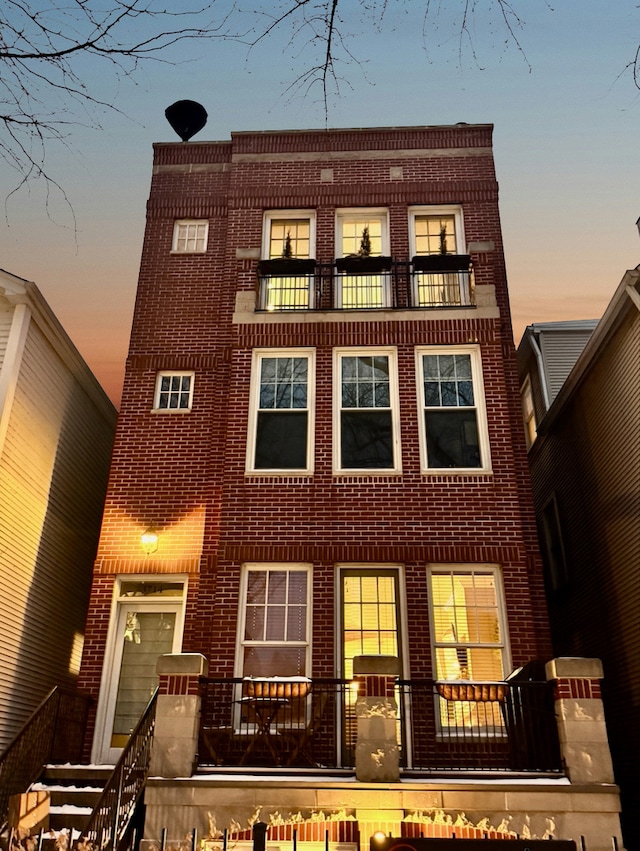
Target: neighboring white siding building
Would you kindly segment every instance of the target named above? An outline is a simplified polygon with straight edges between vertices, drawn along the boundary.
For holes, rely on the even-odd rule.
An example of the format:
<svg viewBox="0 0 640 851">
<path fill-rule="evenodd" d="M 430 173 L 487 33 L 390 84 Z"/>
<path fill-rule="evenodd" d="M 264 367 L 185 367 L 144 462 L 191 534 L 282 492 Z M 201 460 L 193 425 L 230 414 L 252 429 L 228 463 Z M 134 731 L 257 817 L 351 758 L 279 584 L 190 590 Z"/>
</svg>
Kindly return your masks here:
<svg viewBox="0 0 640 851">
<path fill-rule="evenodd" d="M 98 537 L 117 412 L 34 284 L 0 269 L 0 612 L 0 752 L 54 684 L 73 685 L 79 668 L 92 567 Z"/>
</svg>

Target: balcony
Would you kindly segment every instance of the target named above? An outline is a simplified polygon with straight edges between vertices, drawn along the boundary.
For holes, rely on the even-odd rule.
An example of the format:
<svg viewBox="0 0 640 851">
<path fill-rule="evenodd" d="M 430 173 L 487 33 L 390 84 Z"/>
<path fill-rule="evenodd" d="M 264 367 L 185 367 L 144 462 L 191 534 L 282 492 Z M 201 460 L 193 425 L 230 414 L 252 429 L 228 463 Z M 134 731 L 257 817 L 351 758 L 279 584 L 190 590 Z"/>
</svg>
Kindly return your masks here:
<svg viewBox="0 0 640 851">
<path fill-rule="evenodd" d="M 396 680 L 397 732 L 403 772 L 505 772 L 557 774 L 562 772 L 551 684 L 546 682 L 472 683 L 439 683 L 432 680 Z M 236 678 L 201 678 L 202 710 L 199 746 L 199 765 L 327 769 L 350 769 L 354 768 L 357 725 L 355 708 L 357 693 L 355 682 L 341 679 L 283 680 L 276 689 L 270 681 L 268 691 L 257 690 L 258 682 Z"/>
<path fill-rule="evenodd" d="M 435 255 L 430 257 L 416 257 L 411 261 L 396 261 L 386 257 L 341 258 L 329 264 L 302 259 L 262 261 L 258 264 L 258 310 L 268 312 L 306 310 L 315 311 L 376 309 L 380 310 L 471 307 L 475 305 L 472 265 L 468 255 L 444 255 L 447 262 L 443 262 L 443 256 Z"/>
</svg>

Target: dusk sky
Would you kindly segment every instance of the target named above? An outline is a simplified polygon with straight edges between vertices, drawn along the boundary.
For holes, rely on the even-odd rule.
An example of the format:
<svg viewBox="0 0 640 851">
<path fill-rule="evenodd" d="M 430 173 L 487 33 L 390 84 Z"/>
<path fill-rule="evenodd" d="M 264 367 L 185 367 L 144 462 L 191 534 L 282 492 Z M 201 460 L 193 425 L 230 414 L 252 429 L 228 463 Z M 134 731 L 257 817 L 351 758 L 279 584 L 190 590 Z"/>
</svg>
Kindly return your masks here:
<svg viewBox="0 0 640 851">
<path fill-rule="evenodd" d="M 640 95 L 624 65 L 633 58 L 640 38 L 640 10 L 636 0 L 513 0 L 525 22 L 518 34 L 526 60 L 498 24 L 494 0 L 477 3 L 494 13 L 476 18 L 477 65 L 467 50 L 459 61 L 457 41 L 444 19 L 425 50 L 421 32 L 423 0 L 391 2 L 379 30 L 369 29 L 353 41 L 352 49 L 363 62 L 342 68 L 348 80 L 330 103 L 328 127 L 351 127 L 469 123 L 494 123 L 494 152 L 499 183 L 501 215 L 516 343 L 531 322 L 600 317 L 625 270 L 640 264 L 640 244 L 636 221 L 640 216 L 639 175 Z M 77 237 L 69 211 L 54 193 L 47 216 L 45 187 L 36 184 L 9 197 L 0 229 L 0 268 L 36 283 L 93 371 L 116 404 L 120 397 L 131 322 L 151 172 L 153 142 L 178 140 L 164 118 L 165 107 L 183 97 L 201 102 L 209 113 L 208 124 L 193 141 L 226 140 L 232 131 L 324 127 L 325 116 L 318 94 L 282 96 L 306 56 L 287 53 L 285 35 L 266 40 L 248 56 L 245 46 L 225 42 L 197 43 L 172 56 L 179 64 L 146 64 L 134 79 L 117 85 L 101 65 L 86 62 L 100 98 L 114 99 L 119 111 L 101 114 L 102 130 L 73 128 L 67 147 L 49 147 L 47 166 L 66 191 L 76 215 Z M 0 184 L 4 197 L 16 184 L 16 174 L 0 163 Z M 362 32 L 361 20 L 345 20 L 344 31 Z M 440 7 L 460 8 L 459 0 L 440 0 Z M 350 14 L 361 5 L 354 0 L 343 0 Z"/>
</svg>

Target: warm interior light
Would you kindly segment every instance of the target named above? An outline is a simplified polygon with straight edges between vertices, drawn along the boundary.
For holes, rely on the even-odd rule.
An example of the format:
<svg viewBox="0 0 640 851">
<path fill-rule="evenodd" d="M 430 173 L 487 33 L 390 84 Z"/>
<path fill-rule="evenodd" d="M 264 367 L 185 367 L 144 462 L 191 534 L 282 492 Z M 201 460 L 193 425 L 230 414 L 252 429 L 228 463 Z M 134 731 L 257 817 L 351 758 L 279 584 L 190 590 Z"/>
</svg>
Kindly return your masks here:
<svg viewBox="0 0 640 851">
<path fill-rule="evenodd" d="M 380 843 L 384 841 L 386 837 L 385 833 L 381 831 L 378 831 L 373 834 L 372 838 L 376 843 Z"/>
<path fill-rule="evenodd" d="M 158 545 L 158 533 L 150 526 L 141 536 L 141 545 L 146 554 L 149 555 L 157 551 Z"/>
</svg>

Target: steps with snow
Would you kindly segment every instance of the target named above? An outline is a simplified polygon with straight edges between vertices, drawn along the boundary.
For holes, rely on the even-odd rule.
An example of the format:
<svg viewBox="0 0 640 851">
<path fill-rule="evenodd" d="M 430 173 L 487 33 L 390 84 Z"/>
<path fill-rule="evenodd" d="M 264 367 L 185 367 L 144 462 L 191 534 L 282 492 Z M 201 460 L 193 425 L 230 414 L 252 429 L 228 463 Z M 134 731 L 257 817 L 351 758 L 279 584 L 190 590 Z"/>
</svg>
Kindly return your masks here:
<svg viewBox="0 0 640 851">
<path fill-rule="evenodd" d="M 50 830 L 73 829 L 79 832 L 84 828 L 105 784 L 112 772 L 114 766 L 78 765 L 48 765 L 41 780 L 32 786 L 30 791 L 48 791 L 50 795 Z"/>
</svg>

